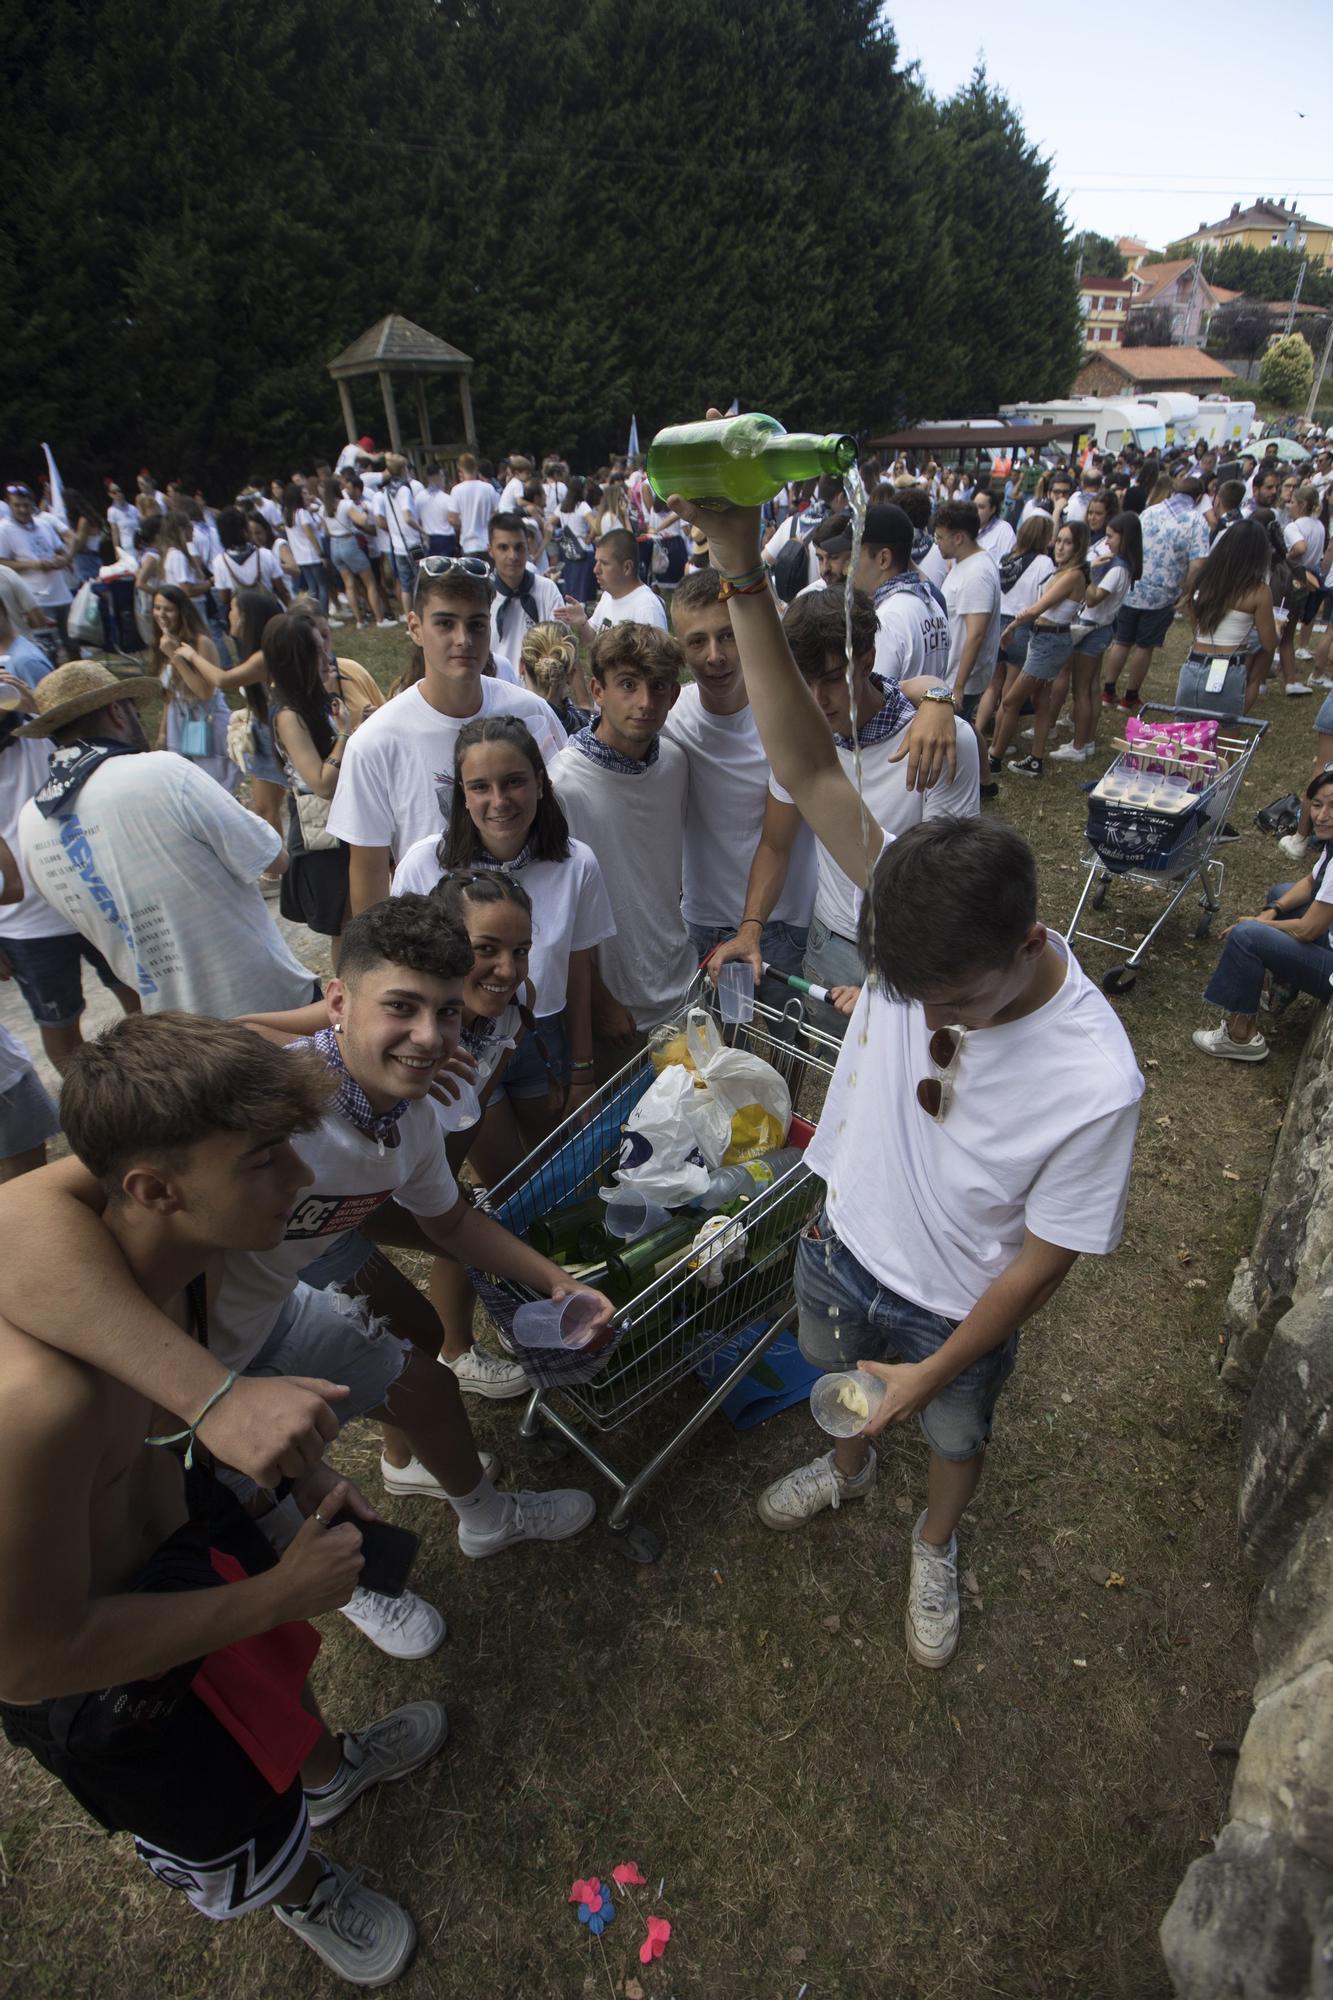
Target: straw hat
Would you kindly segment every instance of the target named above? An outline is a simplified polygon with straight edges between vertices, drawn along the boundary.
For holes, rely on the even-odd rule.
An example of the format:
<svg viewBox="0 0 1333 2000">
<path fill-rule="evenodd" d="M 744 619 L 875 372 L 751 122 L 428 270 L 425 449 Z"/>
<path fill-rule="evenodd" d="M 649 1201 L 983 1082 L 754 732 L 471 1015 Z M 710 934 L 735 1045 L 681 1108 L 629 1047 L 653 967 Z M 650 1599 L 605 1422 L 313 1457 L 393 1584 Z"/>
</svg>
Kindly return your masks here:
<svg viewBox="0 0 1333 2000">
<path fill-rule="evenodd" d="M 47 738 L 77 721 L 115 702 L 130 700 L 140 704 L 162 694 L 158 681 L 148 676 L 119 677 L 98 661 L 78 661 L 59 668 L 44 676 L 32 691 L 38 713 L 14 733 L 19 736 Z"/>
</svg>

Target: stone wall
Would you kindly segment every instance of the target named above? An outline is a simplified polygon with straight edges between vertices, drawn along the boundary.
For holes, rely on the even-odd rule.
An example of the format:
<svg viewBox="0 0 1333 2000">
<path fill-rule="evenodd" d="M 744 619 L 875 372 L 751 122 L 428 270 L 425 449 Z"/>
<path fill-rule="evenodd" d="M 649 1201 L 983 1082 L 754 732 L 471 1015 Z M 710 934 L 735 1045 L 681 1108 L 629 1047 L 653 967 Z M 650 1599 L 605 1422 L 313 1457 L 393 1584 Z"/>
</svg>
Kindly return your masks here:
<svg viewBox="0 0 1333 2000">
<path fill-rule="evenodd" d="M 1192 1864 L 1162 1925 L 1163 1951 L 1180 2000 L 1333 2000 L 1333 1008 L 1328 1008 L 1312 1031 L 1284 1120 L 1252 1254 L 1238 1269 L 1226 1309 L 1223 1380 L 1250 1393 L 1242 1429 L 1239 1518 L 1242 1549 L 1264 1577 L 1253 1630 L 1258 1666 L 1254 1713 L 1242 1744 L 1227 1822 L 1212 1853 Z"/>
</svg>

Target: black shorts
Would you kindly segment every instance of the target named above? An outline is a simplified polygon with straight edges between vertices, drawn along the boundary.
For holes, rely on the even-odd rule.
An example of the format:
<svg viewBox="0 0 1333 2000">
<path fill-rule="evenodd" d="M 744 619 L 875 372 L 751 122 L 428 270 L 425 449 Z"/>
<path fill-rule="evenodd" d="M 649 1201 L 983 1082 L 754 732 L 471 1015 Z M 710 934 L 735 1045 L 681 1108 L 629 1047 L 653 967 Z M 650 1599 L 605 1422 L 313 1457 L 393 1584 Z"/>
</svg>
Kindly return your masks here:
<svg viewBox="0 0 1333 2000">
<path fill-rule="evenodd" d="M 139 1855 L 160 1879 L 183 1892 L 200 1912 L 217 1920 L 238 1916 L 272 1902 L 292 1880 L 308 1851 L 309 1824 L 299 1776 L 279 1795 L 189 1686 L 200 1663 L 194 1660 L 155 1679 L 24 1706 L 0 1704 L 0 1722 L 10 1743 L 31 1753 L 106 1830 L 131 1832 Z M 126 1589 L 152 1592 L 225 1586 L 211 1566 L 209 1548 L 225 1548 L 252 1574 L 273 1565 L 274 1552 L 226 1491 L 197 1468 L 189 1476 L 191 1519 L 159 1549 Z"/>
<path fill-rule="evenodd" d="M 279 908 L 283 918 L 304 924 L 314 932 L 332 937 L 340 933 L 348 910 L 350 857 L 348 848 L 340 843 L 339 848 L 293 853 L 289 868 L 280 879 Z"/>
</svg>

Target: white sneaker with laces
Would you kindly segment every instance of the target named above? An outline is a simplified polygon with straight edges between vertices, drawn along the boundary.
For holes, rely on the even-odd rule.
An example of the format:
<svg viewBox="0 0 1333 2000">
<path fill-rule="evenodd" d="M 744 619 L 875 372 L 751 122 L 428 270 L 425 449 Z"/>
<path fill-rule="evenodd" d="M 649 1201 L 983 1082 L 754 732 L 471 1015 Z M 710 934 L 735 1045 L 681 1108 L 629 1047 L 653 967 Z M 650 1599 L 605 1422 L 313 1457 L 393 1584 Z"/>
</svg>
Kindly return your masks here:
<svg viewBox="0 0 1333 2000">
<path fill-rule="evenodd" d="M 871 1447 L 866 1465 L 853 1480 L 838 1472 L 833 1451 L 795 1469 L 772 1484 L 760 1497 L 756 1505 L 759 1518 L 767 1526 L 779 1532 L 794 1531 L 828 1507 L 837 1510 L 844 1501 L 864 1499 L 873 1489 L 877 1478 L 877 1456 Z"/>
<path fill-rule="evenodd" d="M 1290 696 L 1304 696 L 1309 695 L 1314 691 L 1309 685 L 1299 680 L 1295 680 L 1285 685 L 1285 695 Z"/>
<path fill-rule="evenodd" d="M 1299 661 L 1312 661 L 1315 655 L 1311 649 L 1297 647 L 1294 652 L 1295 659 Z"/>
<path fill-rule="evenodd" d="M 381 1478 L 386 1491 L 396 1494 L 448 1501 L 449 1495 L 421 1461 L 414 1456 L 404 1467 L 393 1466 L 383 1454 L 380 1463 Z M 502 1469 L 499 1459 L 493 1454 L 477 1448 L 483 1474 L 494 1482 Z"/>
<path fill-rule="evenodd" d="M 1294 861 L 1298 861 L 1304 857 L 1310 845 L 1309 838 L 1298 831 L 1278 839 L 1279 850 L 1286 856 Z"/>
<path fill-rule="evenodd" d="M 1071 742 L 1049 752 L 1050 761 L 1069 762 L 1087 762 L 1096 754 L 1096 744 L 1079 746 Z"/>
<path fill-rule="evenodd" d="M 516 1543 L 526 1541 L 556 1541 L 571 1537 L 582 1531 L 595 1518 L 596 1506 L 591 1494 L 577 1489 L 554 1489 L 545 1493 L 527 1492 L 500 1495 L 506 1504 L 504 1525 L 492 1533 L 482 1534 L 460 1520 L 458 1538 L 461 1551 L 474 1560 L 492 1555 Z"/>
<path fill-rule="evenodd" d="M 326 1789 L 305 1795 L 311 1825 L 318 1829 L 338 1819 L 364 1791 L 377 1784 L 394 1781 L 411 1774 L 437 1755 L 448 1736 L 448 1717 L 442 1703 L 423 1699 L 402 1706 L 360 1732 L 343 1734 L 342 1761 L 332 1784 Z"/>
<path fill-rule="evenodd" d="M 532 1386 L 519 1363 L 492 1354 L 477 1344 L 455 1360 L 440 1359 L 454 1373 L 463 1392 L 492 1400 L 507 1400 L 528 1394 Z"/>
<path fill-rule="evenodd" d="M 926 1517 L 924 1510 L 913 1529 L 908 1603 L 905 1615 L 906 1642 L 910 1656 L 925 1667 L 942 1668 L 951 1660 L 957 1648 L 960 1624 L 956 1535 L 945 1550 L 921 1540 L 921 1530 Z"/>
<path fill-rule="evenodd" d="M 1237 1042 L 1232 1039 L 1224 1022 L 1220 1022 L 1213 1030 L 1195 1030 L 1191 1036 L 1194 1045 L 1203 1052 L 1211 1056 L 1243 1062 L 1260 1062 L 1268 1056 L 1269 1048 L 1263 1036 L 1256 1031 L 1248 1042 Z"/>
<path fill-rule="evenodd" d="M 279 1922 L 296 1934 L 345 1982 L 369 1988 L 383 1987 L 398 1979 L 410 1960 L 416 1943 L 416 1928 L 410 1915 L 394 1902 L 363 1884 L 356 1873 L 320 1854 L 326 1873 L 307 1904 L 299 1907 L 275 1902 L 272 1907 Z"/>
<path fill-rule="evenodd" d="M 402 1659 L 422 1659 L 434 1653 L 446 1637 L 446 1622 L 440 1612 L 408 1590 L 393 1598 L 358 1587 L 341 1611 L 372 1643 L 389 1656 Z"/>
</svg>

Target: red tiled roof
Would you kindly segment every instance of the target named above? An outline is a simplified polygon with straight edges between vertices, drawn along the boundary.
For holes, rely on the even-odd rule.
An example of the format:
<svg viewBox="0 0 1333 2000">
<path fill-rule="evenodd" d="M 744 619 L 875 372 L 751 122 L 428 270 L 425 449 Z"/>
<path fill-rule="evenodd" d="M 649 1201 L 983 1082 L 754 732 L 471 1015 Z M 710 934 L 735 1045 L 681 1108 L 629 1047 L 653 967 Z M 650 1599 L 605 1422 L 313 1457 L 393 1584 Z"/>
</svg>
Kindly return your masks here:
<svg viewBox="0 0 1333 2000">
<path fill-rule="evenodd" d="M 1218 381 L 1231 379 L 1233 371 L 1199 349 L 1182 346 L 1143 346 L 1102 350 L 1102 356 L 1131 380 L 1144 383 L 1159 379 L 1177 381 L 1189 380 Z"/>
<path fill-rule="evenodd" d="M 1136 298 L 1139 304 L 1149 303 L 1164 289 L 1177 280 L 1183 273 L 1192 269 L 1194 259 L 1184 259 L 1144 266 L 1136 275 L 1141 287 Z"/>
<path fill-rule="evenodd" d="M 1220 305 L 1230 304 L 1243 295 L 1240 291 L 1222 287 L 1214 284 L 1212 288 L 1214 296 Z"/>
</svg>

